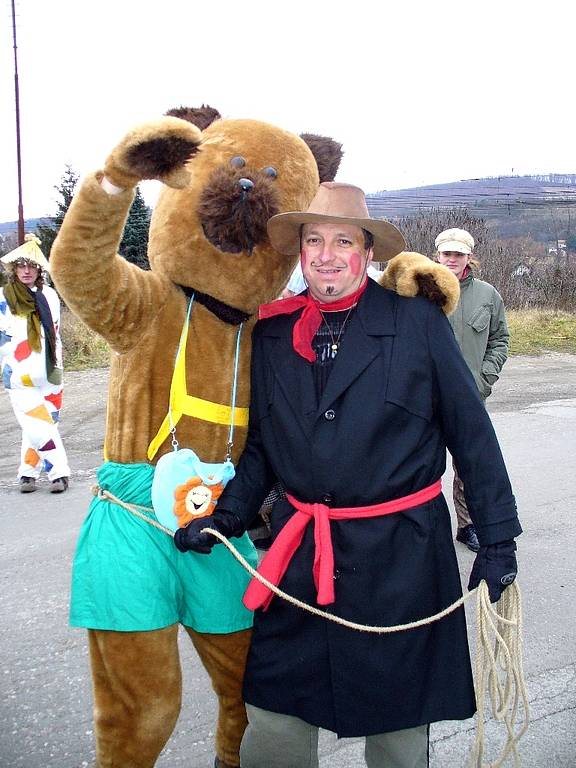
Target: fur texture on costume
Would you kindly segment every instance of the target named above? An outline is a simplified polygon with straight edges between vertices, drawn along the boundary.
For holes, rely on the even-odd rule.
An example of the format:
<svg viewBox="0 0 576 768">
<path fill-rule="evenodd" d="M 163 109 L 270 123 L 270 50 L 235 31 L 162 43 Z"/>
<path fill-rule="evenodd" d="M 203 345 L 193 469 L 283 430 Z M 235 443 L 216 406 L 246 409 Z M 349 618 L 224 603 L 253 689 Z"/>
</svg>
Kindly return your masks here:
<svg viewBox="0 0 576 768">
<path fill-rule="evenodd" d="M 440 265 L 421 254 L 414 252 L 403 252 L 389 261 L 383 275 L 379 280 L 380 284 L 404 296 L 414 296 L 422 294 L 442 308 L 446 315 L 451 314 L 457 306 L 460 294 L 459 282 L 455 275 L 447 268 L 439 269 Z"/>
</svg>

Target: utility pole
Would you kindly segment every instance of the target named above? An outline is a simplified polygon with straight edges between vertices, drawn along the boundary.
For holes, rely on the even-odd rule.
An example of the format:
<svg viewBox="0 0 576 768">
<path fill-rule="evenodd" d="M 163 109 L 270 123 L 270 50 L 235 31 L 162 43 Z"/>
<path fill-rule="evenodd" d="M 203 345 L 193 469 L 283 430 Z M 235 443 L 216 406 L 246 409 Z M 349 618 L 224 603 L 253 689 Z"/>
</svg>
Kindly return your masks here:
<svg viewBox="0 0 576 768">
<path fill-rule="evenodd" d="M 18 193 L 18 245 L 24 244 L 24 224 L 22 194 L 21 150 L 20 141 L 20 122 L 19 99 L 19 88 L 17 58 L 16 29 L 15 4 L 15 0 L 11 0 L 13 36 L 14 60 L 15 105 L 16 125 L 17 163 Z"/>
</svg>

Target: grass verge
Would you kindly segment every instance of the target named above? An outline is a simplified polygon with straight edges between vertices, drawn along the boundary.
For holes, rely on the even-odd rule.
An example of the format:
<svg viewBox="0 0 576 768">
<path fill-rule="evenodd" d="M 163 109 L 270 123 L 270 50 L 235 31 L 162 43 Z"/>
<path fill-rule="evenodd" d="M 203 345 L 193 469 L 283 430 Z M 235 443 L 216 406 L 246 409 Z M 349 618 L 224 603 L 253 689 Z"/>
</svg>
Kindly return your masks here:
<svg viewBox="0 0 576 768">
<path fill-rule="evenodd" d="M 506 311 L 510 333 L 510 355 L 538 355 L 548 352 L 558 352 L 576 354 L 576 313 L 536 309 Z"/>
<path fill-rule="evenodd" d="M 64 359 L 65 369 L 69 371 L 82 370 L 94 368 L 108 367 L 110 351 L 107 343 L 99 336 L 87 327 L 66 308 L 62 306 L 61 319 L 61 333 L 64 350 Z"/>
<path fill-rule="evenodd" d="M 576 354 L 576 313 L 572 313 L 548 310 L 508 310 L 507 315 L 510 332 L 510 355 L 538 355 L 548 352 L 558 352 Z M 66 370 L 84 370 L 90 368 L 107 367 L 109 363 L 109 347 L 103 339 L 89 329 L 68 310 L 63 307 L 61 320 Z"/>
</svg>

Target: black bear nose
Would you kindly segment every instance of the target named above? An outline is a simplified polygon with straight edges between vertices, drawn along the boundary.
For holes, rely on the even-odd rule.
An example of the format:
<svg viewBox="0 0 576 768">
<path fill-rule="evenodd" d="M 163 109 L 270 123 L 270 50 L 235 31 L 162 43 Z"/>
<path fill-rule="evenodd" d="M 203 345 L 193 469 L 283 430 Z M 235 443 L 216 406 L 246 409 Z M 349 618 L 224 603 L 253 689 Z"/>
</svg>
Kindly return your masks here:
<svg viewBox="0 0 576 768">
<path fill-rule="evenodd" d="M 243 191 L 246 192 L 250 190 L 254 187 L 254 183 L 249 179 L 245 178 L 240 178 L 238 182 L 238 183 Z"/>
</svg>

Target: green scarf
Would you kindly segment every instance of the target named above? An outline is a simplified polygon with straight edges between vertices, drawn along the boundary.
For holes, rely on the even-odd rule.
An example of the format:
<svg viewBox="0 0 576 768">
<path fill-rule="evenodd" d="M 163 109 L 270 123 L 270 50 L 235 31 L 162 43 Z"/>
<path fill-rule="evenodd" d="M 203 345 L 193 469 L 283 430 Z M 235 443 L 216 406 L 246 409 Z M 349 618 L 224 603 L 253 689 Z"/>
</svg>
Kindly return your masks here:
<svg viewBox="0 0 576 768">
<path fill-rule="evenodd" d="M 47 380 L 51 383 L 59 386 L 62 382 L 62 369 L 56 366 L 56 337 L 50 309 L 46 298 L 39 288 L 35 293 L 29 289 L 17 279 L 10 280 L 3 290 L 9 307 L 12 314 L 23 317 L 27 317 L 27 340 L 32 350 L 40 353 L 42 348 L 41 335 L 41 327 L 44 327 L 46 345 L 45 350 L 45 356 L 47 375 Z"/>
<path fill-rule="evenodd" d="M 27 317 L 27 338 L 32 350 L 36 352 L 41 352 L 41 326 L 40 317 L 36 307 L 34 293 L 18 280 L 10 280 L 4 288 L 4 293 L 9 307 L 12 314 L 23 317 Z"/>
</svg>

